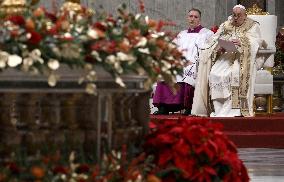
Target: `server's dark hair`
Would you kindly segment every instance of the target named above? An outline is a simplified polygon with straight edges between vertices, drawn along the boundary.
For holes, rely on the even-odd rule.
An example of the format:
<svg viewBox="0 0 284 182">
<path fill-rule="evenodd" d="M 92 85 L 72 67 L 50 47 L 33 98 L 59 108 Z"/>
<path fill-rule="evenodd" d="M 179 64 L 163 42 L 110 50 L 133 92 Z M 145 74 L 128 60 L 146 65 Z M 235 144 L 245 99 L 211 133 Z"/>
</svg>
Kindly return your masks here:
<svg viewBox="0 0 284 182">
<path fill-rule="evenodd" d="M 200 10 L 196 8 L 193 8 L 189 10 L 188 13 L 192 12 L 190 11 L 195 11 L 199 13 L 199 14 L 201 18 L 201 11 Z"/>
</svg>

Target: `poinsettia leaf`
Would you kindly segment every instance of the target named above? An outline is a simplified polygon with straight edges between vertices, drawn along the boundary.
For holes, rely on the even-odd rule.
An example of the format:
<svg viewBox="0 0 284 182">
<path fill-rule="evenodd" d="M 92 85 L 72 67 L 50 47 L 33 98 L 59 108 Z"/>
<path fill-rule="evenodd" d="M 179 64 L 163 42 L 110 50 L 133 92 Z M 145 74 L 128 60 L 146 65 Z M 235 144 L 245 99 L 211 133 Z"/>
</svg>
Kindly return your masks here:
<svg viewBox="0 0 284 182">
<path fill-rule="evenodd" d="M 188 156 L 190 151 L 190 146 L 183 140 L 185 139 L 179 139 L 178 142 L 175 143 L 173 147 L 174 147 L 176 151 L 181 157 Z"/>
<path fill-rule="evenodd" d="M 156 128 L 157 126 L 158 125 L 154 122 L 153 121 L 149 122 L 149 128 L 152 129 Z"/>
<path fill-rule="evenodd" d="M 211 175 L 216 175 L 217 174 L 214 168 L 209 166 L 205 166 L 207 167 L 204 167 L 204 171 L 205 171 Z"/>
<path fill-rule="evenodd" d="M 183 128 L 178 126 L 179 127 L 175 127 L 173 128 L 168 132 L 176 134 L 181 134 L 182 133 L 184 129 Z"/>
<path fill-rule="evenodd" d="M 167 177 L 167 176 L 172 174 L 178 176 L 182 174 L 182 171 L 178 168 L 174 167 L 170 167 L 166 169 L 164 169 L 160 171 L 156 174 L 159 178 L 163 179 Z"/>
<path fill-rule="evenodd" d="M 159 143 L 170 144 L 171 144 L 175 142 L 176 140 L 177 139 L 173 136 L 169 134 L 161 134 L 157 136 L 157 140 L 161 142 Z"/>
<path fill-rule="evenodd" d="M 173 155 L 173 154 L 170 149 L 166 149 L 162 151 L 161 151 L 159 156 L 158 163 L 160 166 L 165 166 L 171 159 L 172 161 Z"/>
<path fill-rule="evenodd" d="M 242 170 L 243 166 L 242 161 L 238 158 L 237 151 L 234 145 L 221 130 L 222 125 L 215 125 L 207 120 L 201 119 L 196 121 L 192 119 L 179 119 L 174 122 L 170 120 L 159 122 L 159 124 L 155 130 L 155 135 L 150 135 L 156 139 L 157 139 L 156 144 L 151 146 L 158 152 L 155 152 L 155 156 L 160 159 L 157 164 L 157 169 L 158 173 L 163 171 L 165 181 L 201 181 L 210 182 L 214 181 L 218 182 L 225 181 L 242 181 L 242 179 L 247 180 L 247 172 Z M 180 168 L 181 174 L 177 176 L 172 173 L 165 173 L 165 169 L 168 169 L 174 167 Z M 237 175 L 243 173 L 243 175 Z"/>
</svg>

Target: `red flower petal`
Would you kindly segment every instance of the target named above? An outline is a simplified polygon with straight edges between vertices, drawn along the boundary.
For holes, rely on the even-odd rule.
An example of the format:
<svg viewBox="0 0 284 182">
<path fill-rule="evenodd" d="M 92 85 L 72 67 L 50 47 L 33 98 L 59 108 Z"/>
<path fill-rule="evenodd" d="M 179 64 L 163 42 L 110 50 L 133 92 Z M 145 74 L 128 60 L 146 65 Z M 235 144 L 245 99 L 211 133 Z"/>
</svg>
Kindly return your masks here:
<svg viewBox="0 0 284 182">
<path fill-rule="evenodd" d="M 175 151 L 180 155 L 182 156 L 180 157 L 186 156 L 190 154 L 190 148 L 188 144 L 186 143 L 185 143 L 184 139 L 180 139 L 174 146 Z"/>
<path fill-rule="evenodd" d="M 29 40 L 28 41 L 29 43 L 34 44 L 39 44 L 42 39 L 42 37 L 39 33 L 34 31 L 32 31 L 28 32 L 32 35 L 31 36 Z"/>
<path fill-rule="evenodd" d="M 150 123 L 149 121 L 149 128 L 152 129 L 156 128 L 157 126 L 157 124 L 156 123 L 151 121 Z"/>
<path fill-rule="evenodd" d="M 25 20 L 23 16 L 17 15 L 13 15 L 15 16 L 11 16 L 6 20 L 8 20 L 17 25 L 21 25 L 20 26 L 25 24 Z"/>
<path fill-rule="evenodd" d="M 165 150 L 161 152 L 159 157 L 158 164 L 160 166 L 165 166 L 173 157 L 172 151 L 170 150 Z"/>
<path fill-rule="evenodd" d="M 175 142 L 176 140 L 176 138 L 168 134 L 161 134 L 157 136 L 157 139 L 161 142 L 159 143 L 167 144 L 171 144 Z"/>
</svg>

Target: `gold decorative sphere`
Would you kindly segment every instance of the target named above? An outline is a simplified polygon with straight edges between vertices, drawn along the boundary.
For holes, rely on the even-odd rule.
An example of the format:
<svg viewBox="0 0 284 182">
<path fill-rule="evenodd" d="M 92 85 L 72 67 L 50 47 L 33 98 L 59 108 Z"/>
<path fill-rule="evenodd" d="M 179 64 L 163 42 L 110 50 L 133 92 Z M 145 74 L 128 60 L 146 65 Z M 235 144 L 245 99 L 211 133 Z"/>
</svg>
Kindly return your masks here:
<svg viewBox="0 0 284 182">
<path fill-rule="evenodd" d="M 69 2 L 76 3 L 80 4 L 80 0 L 66 0 L 66 2 Z"/>
<path fill-rule="evenodd" d="M 0 12 L 5 15 L 10 15 L 21 14 L 27 10 L 27 5 L 26 0 L 3 0 L 0 6 Z"/>
<path fill-rule="evenodd" d="M 65 2 L 63 5 L 62 4 L 61 11 L 70 11 L 79 12 L 83 9 L 82 8 L 80 4 L 80 0 L 65 0 Z"/>
<path fill-rule="evenodd" d="M 65 1 L 61 8 L 61 11 L 69 11 L 67 12 L 72 11 L 77 13 L 81 13 L 83 10 L 83 9 L 80 3 L 80 0 L 65 0 Z M 90 16 L 92 16 L 95 12 L 91 9 L 87 8 L 89 9 L 85 9 L 87 10 L 87 14 Z"/>
</svg>

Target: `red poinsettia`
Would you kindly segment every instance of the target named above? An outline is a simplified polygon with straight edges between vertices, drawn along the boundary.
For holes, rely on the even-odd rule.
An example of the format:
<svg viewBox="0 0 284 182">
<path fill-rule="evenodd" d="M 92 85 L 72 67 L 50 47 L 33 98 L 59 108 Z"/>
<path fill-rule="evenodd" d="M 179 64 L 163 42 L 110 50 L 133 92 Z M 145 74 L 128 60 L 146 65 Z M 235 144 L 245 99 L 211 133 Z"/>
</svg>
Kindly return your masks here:
<svg viewBox="0 0 284 182">
<path fill-rule="evenodd" d="M 57 20 L 57 18 L 55 14 L 49 12 L 44 9 L 45 16 L 49 18 L 52 22 L 56 22 Z"/>
<path fill-rule="evenodd" d="M 30 37 L 28 41 L 30 43 L 35 45 L 39 44 L 42 39 L 41 33 L 40 35 L 38 32 L 34 31 L 29 31 L 30 35 Z"/>
<path fill-rule="evenodd" d="M 7 162 L 9 163 L 5 164 L 6 168 L 10 170 L 9 171 L 13 174 L 16 175 L 20 174 L 21 170 L 21 168 L 14 162 Z"/>
<path fill-rule="evenodd" d="M 95 22 L 93 25 L 93 27 L 98 29 L 102 31 L 106 31 L 107 30 L 107 26 L 105 25 L 101 22 Z"/>
<path fill-rule="evenodd" d="M 249 180 L 247 172 L 242 162 L 238 157 L 236 146 L 222 133 L 222 125 L 217 123 L 212 123 L 202 118 L 195 118 L 193 119 L 179 119 L 178 121 L 168 120 L 162 122 L 160 121 L 152 121 L 150 124 L 150 134 L 146 137 L 145 148 L 148 155 L 154 155 L 155 159 L 156 169 L 158 176 L 162 177 L 163 181 L 171 181 L 174 176 L 174 180 L 199 181 L 222 181 L 226 182 L 236 181 L 240 181 L 244 182 Z"/>
<path fill-rule="evenodd" d="M 214 32 L 215 34 L 218 30 L 220 28 L 216 25 L 212 26 L 210 30 Z"/>
<path fill-rule="evenodd" d="M 55 167 L 54 167 L 52 171 L 54 174 L 68 174 L 69 171 L 68 168 L 64 166 L 59 165 Z"/>
<path fill-rule="evenodd" d="M 25 24 L 25 18 L 23 16 L 19 15 L 16 15 L 8 17 L 8 19 L 7 20 L 12 22 L 13 24 L 21 26 Z"/>
</svg>

